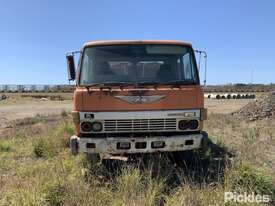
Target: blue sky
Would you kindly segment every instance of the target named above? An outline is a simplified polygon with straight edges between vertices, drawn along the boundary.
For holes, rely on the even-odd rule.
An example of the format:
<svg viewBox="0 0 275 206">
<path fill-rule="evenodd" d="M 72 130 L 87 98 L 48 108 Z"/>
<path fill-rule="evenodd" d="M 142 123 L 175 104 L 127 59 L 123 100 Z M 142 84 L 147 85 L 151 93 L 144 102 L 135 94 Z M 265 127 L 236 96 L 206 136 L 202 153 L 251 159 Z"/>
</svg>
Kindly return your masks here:
<svg viewBox="0 0 275 206">
<path fill-rule="evenodd" d="M 65 56 L 65 52 L 79 49 L 85 41 L 92 40 L 117 39 L 172 39 L 183 40 L 191 42 L 194 48 L 208 51 L 208 84 L 220 84 L 241 82 L 249 84 L 253 78 L 253 83 L 268 83 L 275 82 L 275 0 L 258 1 L 244 0 L 216 0 L 202 1 L 194 0 L 190 1 L 180 0 L 139 0 L 135 1 L 123 0 L 92 0 L 88 1 L 78 0 L 68 1 L 58 0 L 16 0 L 0 0 L 0 69 L 1 73 L 0 84 L 46 84 L 67 83 L 67 78 Z"/>
</svg>

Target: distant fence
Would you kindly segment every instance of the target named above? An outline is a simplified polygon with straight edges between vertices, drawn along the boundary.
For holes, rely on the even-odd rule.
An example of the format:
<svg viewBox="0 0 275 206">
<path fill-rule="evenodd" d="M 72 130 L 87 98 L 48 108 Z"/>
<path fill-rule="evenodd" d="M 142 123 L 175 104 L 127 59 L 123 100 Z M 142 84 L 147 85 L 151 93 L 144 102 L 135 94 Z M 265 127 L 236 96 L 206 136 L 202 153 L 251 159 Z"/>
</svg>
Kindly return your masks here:
<svg viewBox="0 0 275 206">
<path fill-rule="evenodd" d="M 9 84 L 5 85 L 5 84 L 0 85 L 0 92 L 52 92 L 71 92 L 74 90 L 75 86 L 66 84 L 60 85 L 16 85 Z M 215 93 L 222 92 L 226 93 L 239 92 L 243 93 L 248 92 L 265 92 L 274 91 L 275 89 L 275 85 L 271 85 L 257 86 L 251 85 L 253 86 L 242 86 L 238 87 L 232 86 L 208 86 L 203 88 L 205 93 Z"/>
<path fill-rule="evenodd" d="M 267 92 L 274 91 L 275 89 L 275 84 L 265 85 L 260 85 L 254 84 L 256 85 L 250 84 L 252 85 L 231 85 L 233 86 L 227 85 L 220 85 L 212 86 L 210 85 L 203 88 L 205 93 L 213 93 L 222 92 L 226 93 L 239 92 L 243 92 L 241 93 L 248 92 Z"/>
<path fill-rule="evenodd" d="M 73 91 L 75 86 L 73 85 L 0 85 L 0 92 L 7 92 L 11 93 L 22 92 L 59 92 L 71 92 Z"/>
</svg>

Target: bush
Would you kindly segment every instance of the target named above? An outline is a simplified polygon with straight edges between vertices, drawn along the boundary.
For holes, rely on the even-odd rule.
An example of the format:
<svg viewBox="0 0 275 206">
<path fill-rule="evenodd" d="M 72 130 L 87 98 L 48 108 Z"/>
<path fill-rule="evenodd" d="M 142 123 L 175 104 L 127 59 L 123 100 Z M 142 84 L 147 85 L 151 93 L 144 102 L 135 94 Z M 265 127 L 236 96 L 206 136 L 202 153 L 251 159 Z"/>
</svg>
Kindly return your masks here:
<svg viewBox="0 0 275 206">
<path fill-rule="evenodd" d="M 74 130 L 73 125 L 67 122 L 63 122 L 63 123 L 59 125 L 55 128 L 53 132 L 44 137 L 40 138 L 35 142 L 34 147 L 34 154 L 38 157 L 42 157 L 46 158 L 48 157 L 52 157 L 56 155 L 65 148 L 69 147 L 69 136 L 73 134 Z"/>
<path fill-rule="evenodd" d="M 12 149 L 11 148 L 10 144 L 6 143 L 7 142 L 3 142 L 1 143 L 0 144 L 0 152 L 8 152 Z"/>
<path fill-rule="evenodd" d="M 63 118 L 68 116 L 68 113 L 64 110 L 62 110 L 61 115 Z"/>
<path fill-rule="evenodd" d="M 34 143 L 34 147 L 33 151 L 36 156 L 37 157 L 42 158 L 46 158 L 54 156 L 56 152 L 55 152 L 53 147 L 55 146 L 53 145 L 48 141 L 46 139 L 40 138 L 40 140 L 39 138 L 35 144 Z"/>
</svg>

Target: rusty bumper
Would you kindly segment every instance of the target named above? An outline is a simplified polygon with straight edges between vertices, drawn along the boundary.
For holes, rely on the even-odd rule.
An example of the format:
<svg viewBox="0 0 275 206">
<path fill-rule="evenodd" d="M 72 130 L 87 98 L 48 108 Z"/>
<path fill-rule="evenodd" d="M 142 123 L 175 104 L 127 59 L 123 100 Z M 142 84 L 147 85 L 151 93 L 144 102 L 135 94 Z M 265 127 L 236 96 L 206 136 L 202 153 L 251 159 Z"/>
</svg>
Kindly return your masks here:
<svg viewBox="0 0 275 206">
<path fill-rule="evenodd" d="M 163 136 L 151 137 L 137 138 L 113 137 L 115 138 L 81 138 L 76 136 L 72 136 L 70 140 L 70 146 L 73 153 L 75 154 L 79 152 L 89 153 L 108 154 L 119 154 L 142 153 L 165 152 L 190 150 L 202 148 L 202 141 L 205 135 L 203 132 L 198 134 L 176 135 L 167 137 Z"/>
</svg>

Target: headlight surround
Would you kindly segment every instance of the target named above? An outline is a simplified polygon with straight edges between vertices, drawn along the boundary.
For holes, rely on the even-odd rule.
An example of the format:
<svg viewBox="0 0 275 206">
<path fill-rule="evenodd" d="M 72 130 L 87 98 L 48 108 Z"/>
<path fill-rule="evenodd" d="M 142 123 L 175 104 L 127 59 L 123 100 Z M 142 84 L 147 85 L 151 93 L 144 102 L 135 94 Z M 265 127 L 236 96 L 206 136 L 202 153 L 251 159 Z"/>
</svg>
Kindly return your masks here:
<svg viewBox="0 0 275 206">
<path fill-rule="evenodd" d="M 178 123 L 178 128 L 181 130 L 194 130 L 198 129 L 199 125 L 199 121 L 197 120 L 180 120 Z"/>
<path fill-rule="evenodd" d="M 97 121 L 93 122 L 87 121 L 83 122 L 81 124 L 81 130 L 84 132 L 98 132 L 102 131 L 103 127 L 102 123 Z"/>
</svg>

